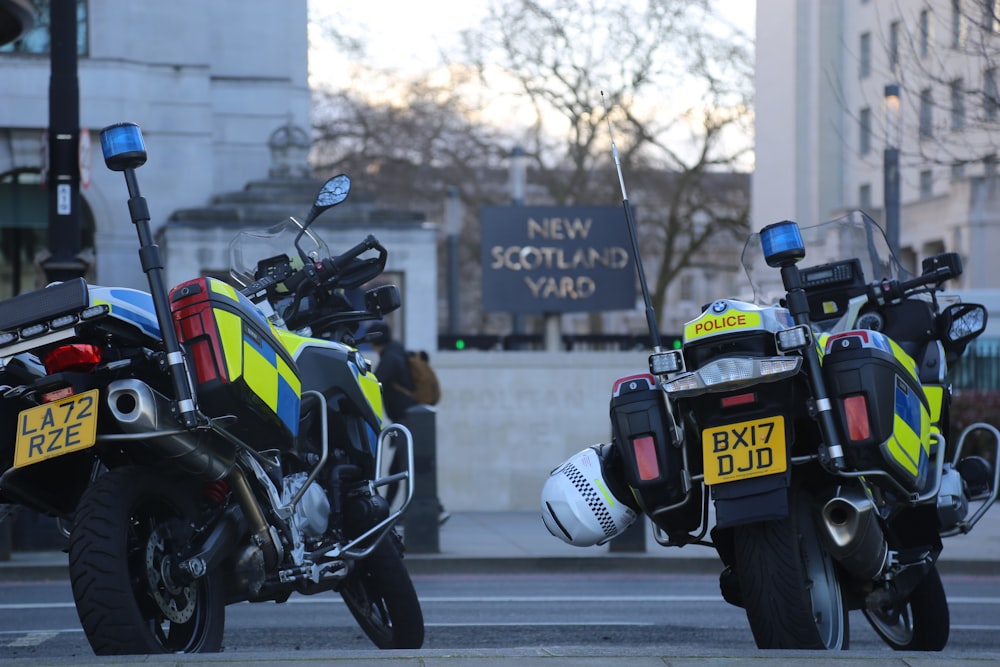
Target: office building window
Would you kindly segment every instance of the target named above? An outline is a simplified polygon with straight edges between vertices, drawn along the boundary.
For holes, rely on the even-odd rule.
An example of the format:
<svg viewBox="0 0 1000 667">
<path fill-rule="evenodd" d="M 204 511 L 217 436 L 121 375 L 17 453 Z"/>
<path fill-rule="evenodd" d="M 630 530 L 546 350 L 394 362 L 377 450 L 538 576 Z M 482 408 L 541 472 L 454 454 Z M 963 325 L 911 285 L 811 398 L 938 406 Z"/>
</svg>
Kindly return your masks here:
<svg viewBox="0 0 1000 667">
<path fill-rule="evenodd" d="M 965 19 L 961 0 L 952 0 L 951 7 L 951 47 L 958 48 L 964 45 L 965 39 Z"/>
<path fill-rule="evenodd" d="M 899 64 L 899 51 L 900 25 L 900 21 L 895 21 L 890 24 L 889 31 L 889 70 L 895 72 Z"/>
<path fill-rule="evenodd" d="M 919 196 L 922 198 L 930 198 L 933 194 L 933 172 L 930 170 L 925 170 L 920 172 L 919 177 Z"/>
<path fill-rule="evenodd" d="M 997 75 L 997 69 L 992 67 L 985 70 L 984 74 L 983 89 L 983 114 L 985 119 L 989 121 L 996 121 L 1000 115 L 1000 90 L 998 90 Z"/>
<path fill-rule="evenodd" d="M 924 88 L 920 94 L 919 119 L 919 126 L 918 130 L 920 138 L 928 138 L 933 136 L 933 100 L 931 88 Z"/>
<path fill-rule="evenodd" d="M 872 35 L 869 31 L 861 34 L 861 42 L 858 48 L 858 76 L 865 80 L 872 72 Z"/>
<path fill-rule="evenodd" d="M 920 12 L 919 21 L 919 54 L 921 58 L 926 58 L 930 53 L 932 36 L 931 32 L 932 28 L 931 18 L 929 9 L 925 9 Z"/>
<path fill-rule="evenodd" d="M 871 152 L 872 136 L 872 114 L 870 108 L 865 108 L 860 111 L 859 120 L 859 150 L 861 155 L 866 155 Z"/>
<path fill-rule="evenodd" d="M 859 186 L 859 206 L 863 209 L 869 209 L 872 205 L 872 188 L 870 184 L 864 183 Z"/>
<path fill-rule="evenodd" d="M 983 14 L 982 27 L 985 32 L 995 34 L 1000 32 L 1000 0 L 982 0 L 983 10 Z"/>
<path fill-rule="evenodd" d="M 863 79 L 868 77 L 871 73 L 871 33 L 865 32 L 860 36 L 859 55 L 859 77 Z"/>
<path fill-rule="evenodd" d="M 952 81 L 950 85 L 951 105 L 951 126 L 953 130 L 962 129 L 965 125 L 965 91 L 962 79 L 957 79 Z"/>
<path fill-rule="evenodd" d="M 20 39 L 14 42 L 0 46 L 0 53 L 24 53 L 41 55 L 50 53 L 50 46 L 51 0 L 29 0 L 36 10 L 37 18 L 35 27 Z M 88 53 L 88 9 L 86 0 L 77 0 L 77 55 L 84 55 Z"/>
</svg>

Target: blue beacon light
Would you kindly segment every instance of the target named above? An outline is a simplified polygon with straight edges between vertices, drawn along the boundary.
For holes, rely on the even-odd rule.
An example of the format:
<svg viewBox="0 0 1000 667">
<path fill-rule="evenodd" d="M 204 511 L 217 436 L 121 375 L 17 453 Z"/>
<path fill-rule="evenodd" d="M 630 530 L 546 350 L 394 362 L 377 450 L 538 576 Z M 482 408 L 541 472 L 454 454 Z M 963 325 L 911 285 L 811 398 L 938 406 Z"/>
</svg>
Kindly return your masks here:
<svg viewBox="0 0 1000 667">
<path fill-rule="evenodd" d="M 761 243 L 765 260 L 769 266 L 776 267 L 793 264 L 805 257 L 804 243 L 797 223 L 790 221 L 783 221 L 764 227 L 760 232 Z"/>
<path fill-rule="evenodd" d="M 104 128 L 100 134 L 102 150 L 107 167 L 114 171 L 123 171 L 136 168 L 146 163 L 147 155 L 140 128 L 134 123 L 118 123 Z"/>
</svg>

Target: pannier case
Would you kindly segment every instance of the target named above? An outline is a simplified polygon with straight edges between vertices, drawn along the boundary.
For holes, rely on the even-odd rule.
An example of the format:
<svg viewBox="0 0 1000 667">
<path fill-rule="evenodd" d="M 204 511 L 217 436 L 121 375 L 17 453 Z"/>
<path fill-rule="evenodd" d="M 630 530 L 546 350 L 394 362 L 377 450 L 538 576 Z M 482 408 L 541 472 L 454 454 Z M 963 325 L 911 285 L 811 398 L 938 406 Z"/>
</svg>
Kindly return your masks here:
<svg viewBox="0 0 1000 667">
<path fill-rule="evenodd" d="M 920 490 L 925 483 L 929 462 L 930 418 L 928 401 L 918 380 L 914 360 L 885 334 L 869 330 L 853 330 L 829 336 L 824 345 L 823 374 L 841 429 L 841 437 L 847 463 L 856 470 L 888 469 L 895 479 L 912 491 Z"/>
<path fill-rule="evenodd" d="M 236 415 L 237 423 L 228 430 L 244 439 L 267 443 L 266 448 L 288 446 L 298 431 L 301 389 L 300 378 L 294 361 L 272 332 L 269 322 L 251 302 L 224 281 L 206 277 L 187 281 L 170 290 L 170 303 L 175 329 L 194 371 L 199 408 L 210 417 Z"/>
</svg>

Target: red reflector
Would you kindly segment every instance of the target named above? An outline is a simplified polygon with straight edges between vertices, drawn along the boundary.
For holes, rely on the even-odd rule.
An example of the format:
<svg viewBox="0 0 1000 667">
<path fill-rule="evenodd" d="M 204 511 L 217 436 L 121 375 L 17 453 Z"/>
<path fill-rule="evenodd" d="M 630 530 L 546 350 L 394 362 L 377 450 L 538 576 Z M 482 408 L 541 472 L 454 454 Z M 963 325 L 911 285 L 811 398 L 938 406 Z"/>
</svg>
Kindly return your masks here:
<svg viewBox="0 0 1000 667">
<path fill-rule="evenodd" d="M 655 442 L 652 436 L 645 436 L 631 440 L 638 468 L 638 471 L 640 480 L 651 480 L 656 479 L 660 476 L 655 448 Z"/>
<path fill-rule="evenodd" d="M 851 441 L 861 441 L 869 439 L 871 436 L 870 425 L 868 415 L 867 402 L 865 396 L 860 394 L 843 399 L 843 402 L 846 416 L 848 437 Z"/>
<path fill-rule="evenodd" d="M 87 372 L 91 370 L 101 362 L 102 356 L 102 348 L 87 344 L 70 344 L 57 347 L 46 355 L 43 362 L 49 374 L 65 371 Z"/>
<path fill-rule="evenodd" d="M 218 379 L 218 375 L 216 371 L 215 359 L 209 339 L 199 339 L 191 345 L 190 350 L 199 385 Z"/>
<path fill-rule="evenodd" d="M 45 403 L 55 401 L 74 394 L 74 390 L 72 386 L 68 386 L 61 389 L 46 393 L 42 395 L 42 402 Z"/>
<path fill-rule="evenodd" d="M 721 404 L 724 408 L 737 406 L 741 405 L 752 404 L 756 402 L 756 394 L 752 392 L 750 393 L 725 397 L 721 399 Z"/>
</svg>

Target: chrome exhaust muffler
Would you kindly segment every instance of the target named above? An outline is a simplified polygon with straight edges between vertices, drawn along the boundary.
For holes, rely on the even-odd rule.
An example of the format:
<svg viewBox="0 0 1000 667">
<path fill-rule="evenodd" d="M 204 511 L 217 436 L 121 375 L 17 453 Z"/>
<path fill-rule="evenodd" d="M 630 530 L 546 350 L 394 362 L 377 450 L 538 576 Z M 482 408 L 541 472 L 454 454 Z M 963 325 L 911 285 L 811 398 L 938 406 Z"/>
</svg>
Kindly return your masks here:
<svg viewBox="0 0 1000 667">
<path fill-rule="evenodd" d="M 859 490 L 849 490 L 830 499 L 822 508 L 821 534 L 828 553 L 853 575 L 866 580 L 876 579 L 884 573 L 889 563 L 889 549 L 879 522 L 875 504 Z"/>
<path fill-rule="evenodd" d="M 171 416 L 171 401 L 144 382 L 134 379 L 122 379 L 110 383 L 107 390 L 107 404 L 111 413 L 128 437 L 129 446 L 145 447 L 163 460 L 163 465 L 212 481 L 220 479 L 228 474 L 235 460 L 235 445 L 218 436 L 208 429 L 190 430 L 182 428 Z M 108 436 L 109 440 L 123 437 Z"/>
</svg>

